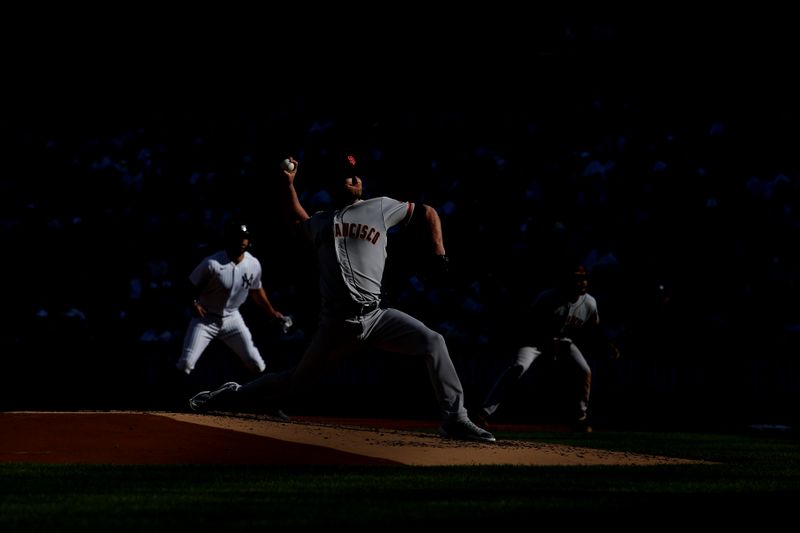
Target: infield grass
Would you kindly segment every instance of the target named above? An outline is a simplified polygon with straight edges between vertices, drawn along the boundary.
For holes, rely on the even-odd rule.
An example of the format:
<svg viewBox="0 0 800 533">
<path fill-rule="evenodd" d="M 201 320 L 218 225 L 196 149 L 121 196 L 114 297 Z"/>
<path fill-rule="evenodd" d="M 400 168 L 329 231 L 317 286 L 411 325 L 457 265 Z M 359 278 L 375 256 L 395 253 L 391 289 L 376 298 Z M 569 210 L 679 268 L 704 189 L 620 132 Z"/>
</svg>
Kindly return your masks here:
<svg viewBox="0 0 800 533">
<path fill-rule="evenodd" d="M 763 528 L 794 516 L 800 503 L 800 442 L 796 435 L 771 435 L 609 432 L 587 434 L 539 433 L 497 433 L 503 439 L 523 439 L 712 461 L 716 464 L 648 466 L 539 467 L 495 466 L 467 467 L 291 467 L 260 466 L 104 466 L 0 464 L 0 531 L 218 531 L 336 528 L 409 531 L 415 527 L 473 530 L 520 527 L 535 530 L 549 523 L 597 526 L 608 523 L 615 529 L 631 530 L 646 527 L 739 524 L 756 519 Z"/>
</svg>

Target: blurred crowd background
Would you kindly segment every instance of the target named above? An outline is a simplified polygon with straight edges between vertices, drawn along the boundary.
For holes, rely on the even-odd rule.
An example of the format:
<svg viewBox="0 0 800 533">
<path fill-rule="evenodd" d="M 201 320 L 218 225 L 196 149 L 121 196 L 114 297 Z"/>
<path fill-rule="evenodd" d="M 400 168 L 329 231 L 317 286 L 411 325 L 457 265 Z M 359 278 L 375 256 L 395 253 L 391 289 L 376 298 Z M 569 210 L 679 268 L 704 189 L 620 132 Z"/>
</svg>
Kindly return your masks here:
<svg viewBox="0 0 800 533">
<path fill-rule="evenodd" d="M 224 220 L 240 215 L 254 228 L 254 254 L 263 262 L 265 286 L 276 308 L 296 319 L 288 335 L 249 303 L 242 308 L 270 369 L 280 369 L 297 360 L 315 326 L 317 299 L 313 254 L 282 221 L 279 201 L 280 160 L 291 154 L 301 162 L 296 186 L 308 211 L 325 208 L 330 200 L 329 157 L 345 146 L 360 157 L 367 196 L 387 195 L 433 205 L 441 216 L 452 269 L 446 279 L 430 275 L 426 243 L 402 231 L 391 236 L 384 301 L 410 313 L 444 335 L 466 389 L 468 408 L 478 403 L 523 340 L 525 308 L 566 269 L 585 264 L 604 326 L 623 356 L 615 362 L 594 354 L 593 418 L 607 424 L 794 424 L 798 397 L 800 183 L 798 111 L 784 26 L 759 28 L 755 44 L 746 25 L 709 34 L 695 27 L 689 37 L 662 24 L 652 36 L 647 24 L 632 29 L 609 20 L 578 24 L 560 20 L 529 41 L 516 25 L 511 52 L 465 36 L 404 61 L 402 44 L 381 55 L 366 52 L 338 59 L 323 47 L 313 59 L 299 48 L 287 48 L 286 73 L 252 52 L 229 63 L 215 59 L 212 70 L 195 56 L 189 67 L 162 60 L 151 79 L 131 61 L 106 78 L 109 64 L 72 66 L 54 47 L 47 65 L 51 70 L 9 97 L 2 122 L 5 156 L 0 182 L 4 293 L 0 339 L 0 408 L 159 408 L 189 320 L 188 273 L 205 256 L 218 249 Z M 316 394 L 292 406 L 295 413 L 435 417 L 435 407 L 424 368 L 391 355 L 367 353 L 346 364 L 321 383 Z M 547 420 L 563 402 L 558 380 L 535 376 L 497 418 L 522 421 Z M 192 376 L 199 390 L 227 381 L 248 379 L 231 353 L 213 344 Z"/>
</svg>

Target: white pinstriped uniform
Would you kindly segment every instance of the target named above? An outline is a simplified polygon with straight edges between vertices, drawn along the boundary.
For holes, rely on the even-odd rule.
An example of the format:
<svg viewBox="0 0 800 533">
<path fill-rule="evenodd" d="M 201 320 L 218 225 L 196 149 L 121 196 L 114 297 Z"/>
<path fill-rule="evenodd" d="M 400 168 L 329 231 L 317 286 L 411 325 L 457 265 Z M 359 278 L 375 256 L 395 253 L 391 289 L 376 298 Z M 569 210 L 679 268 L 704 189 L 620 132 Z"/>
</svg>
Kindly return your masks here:
<svg viewBox="0 0 800 533">
<path fill-rule="evenodd" d="M 175 366 L 187 374 L 191 373 L 200 357 L 212 340 L 219 339 L 236 353 L 248 369 L 254 372 L 262 372 L 265 368 L 265 363 L 253 341 L 252 336 L 239 311 L 239 307 L 246 301 L 250 291 L 261 288 L 262 267 L 257 258 L 245 250 L 242 261 L 237 264 L 230 259 L 225 251 L 220 251 L 203 259 L 190 275 L 191 283 L 203 289 L 197 301 L 207 310 L 204 318 L 193 317 L 185 334 L 181 357 Z"/>
</svg>

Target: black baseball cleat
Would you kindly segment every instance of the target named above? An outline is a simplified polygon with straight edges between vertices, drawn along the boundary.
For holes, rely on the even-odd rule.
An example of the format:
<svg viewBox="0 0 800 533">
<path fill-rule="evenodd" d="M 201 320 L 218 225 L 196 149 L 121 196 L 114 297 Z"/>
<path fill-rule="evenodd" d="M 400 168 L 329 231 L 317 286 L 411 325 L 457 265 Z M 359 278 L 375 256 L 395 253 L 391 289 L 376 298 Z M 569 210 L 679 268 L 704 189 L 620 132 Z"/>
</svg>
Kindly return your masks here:
<svg viewBox="0 0 800 533">
<path fill-rule="evenodd" d="M 231 395 L 241 388 L 240 384 L 233 382 L 226 382 L 217 389 L 213 391 L 203 391 L 190 398 L 188 403 L 191 410 L 195 412 L 206 412 L 213 407 L 217 408 L 221 407 L 225 399 L 230 399 Z"/>
<path fill-rule="evenodd" d="M 439 429 L 439 433 L 443 437 L 462 440 L 466 440 L 486 442 L 496 442 L 495 437 L 489 432 L 479 427 L 468 419 L 463 419 L 444 422 Z"/>
</svg>

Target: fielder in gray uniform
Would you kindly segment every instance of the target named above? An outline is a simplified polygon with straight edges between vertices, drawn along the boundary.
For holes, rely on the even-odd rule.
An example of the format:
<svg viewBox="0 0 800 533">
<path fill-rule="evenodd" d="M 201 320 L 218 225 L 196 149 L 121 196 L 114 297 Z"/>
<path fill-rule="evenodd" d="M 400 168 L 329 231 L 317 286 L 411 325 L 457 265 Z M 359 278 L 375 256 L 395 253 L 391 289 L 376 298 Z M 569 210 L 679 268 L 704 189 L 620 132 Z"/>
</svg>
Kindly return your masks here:
<svg viewBox="0 0 800 533">
<path fill-rule="evenodd" d="M 532 365 L 541 355 L 569 365 L 575 370 L 578 388 L 578 403 L 573 421 L 577 430 L 591 431 L 588 421 L 588 409 L 592 377 L 591 370 L 582 352 L 601 340 L 596 299 L 587 292 L 588 283 L 587 270 L 580 265 L 565 282 L 538 295 L 533 304 L 533 316 L 531 344 L 520 348 L 513 363 L 507 367 L 494 384 L 476 417 L 479 425 L 488 428 L 488 419 L 495 413 L 511 387 L 516 386 Z M 616 351 L 614 345 L 608 344 L 609 349 Z"/>
<path fill-rule="evenodd" d="M 192 410 L 207 410 L 218 399 L 235 397 L 239 399 L 260 397 L 279 401 L 288 394 L 298 394 L 317 380 L 322 373 L 358 349 L 371 347 L 415 357 L 425 362 L 442 415 L 440 433 L 443 437 L 492 442 L 495 436 L 471 423 L 464 405 L 464 392 L 443 337 L 418 320 L 399 310 L 380 307 L 381 285 L 387 253 L 387 233 L 390 228 L 408 223 L 414 217 L 423 217 L 432 240 L 432 251 L 443 263 L 446 259 L 440 220 L 434 208 L 384 197 L 362 199 L 362 180 L 356 174 L 355 159 L 349 155 L 343 163 L 337 209 L 308 215 L 299 200 L 294 184 L 299 163 L 293 159 L 294 169 L 283 171 L 286 182 L 286 203 L 291 220 L 300 226 L 316 249 L 320 274 L 321 309 L 318 328 L 301 360 L 292 372 L 265 375 L 242 386 L 230 381 L 215 391 L 203 391 L 189 400 Z"/>
<path fill-rule="evenodd" d="M 274 309 L 262 285 L 262 270 L 260 262 L 248 250 L 250 246 L 250 233 L 246 225 L 238 221 L 231 221 L 225 225 L 224 238 L 225 249 L 203 259 L 190 274 L 190 279 L 196 290 L 197 295 L 192 303 L 193 317 L 186 332 L 181 355 L 176 364 L 177 369 L 186 374 L 191 373 L 200 357 L 212 340 L 217 339 L 224 343 L 238 355 L 248 370 L 254 373 L 265 371 L 265 363 L 253 341 L 252 336 L 241 315 L 239 309 L 249 296 L 273 318 L 277 320 L 283 319 L 283 314 Z"/>
</svg>

